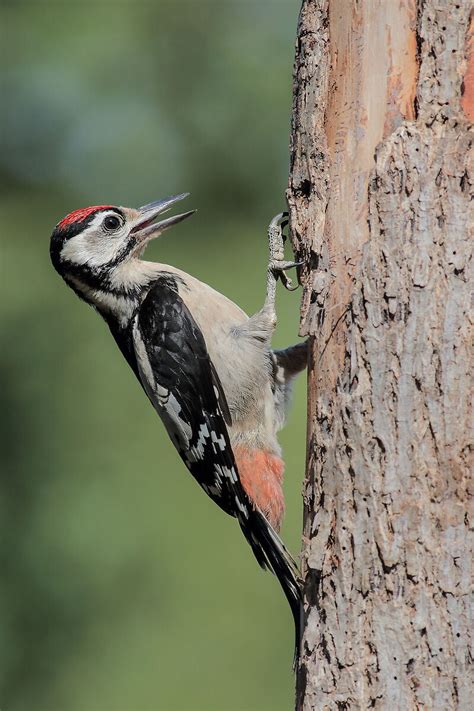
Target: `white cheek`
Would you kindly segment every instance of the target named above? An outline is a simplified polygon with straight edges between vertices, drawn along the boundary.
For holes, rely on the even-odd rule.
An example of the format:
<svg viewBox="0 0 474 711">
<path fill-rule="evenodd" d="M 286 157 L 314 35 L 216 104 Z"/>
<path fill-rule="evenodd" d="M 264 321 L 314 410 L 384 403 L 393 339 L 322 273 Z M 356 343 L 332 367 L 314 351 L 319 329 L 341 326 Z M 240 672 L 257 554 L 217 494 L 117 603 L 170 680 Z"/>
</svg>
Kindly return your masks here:
<svg viewBox="0 0 474 711">
<path fill-rule="evenodd" d="M 69 261 L 75 264 L 84 265 L 86 264 L 92 267 L 100 267 L 114 260 L 124 246 L 125 240 L 120 238 L 116 238 L 105 235 L 103 236 L 89 235 L 86 233 L 71 238 L 66 242 L 61 252 L 61 258 Z"/>
</svg>

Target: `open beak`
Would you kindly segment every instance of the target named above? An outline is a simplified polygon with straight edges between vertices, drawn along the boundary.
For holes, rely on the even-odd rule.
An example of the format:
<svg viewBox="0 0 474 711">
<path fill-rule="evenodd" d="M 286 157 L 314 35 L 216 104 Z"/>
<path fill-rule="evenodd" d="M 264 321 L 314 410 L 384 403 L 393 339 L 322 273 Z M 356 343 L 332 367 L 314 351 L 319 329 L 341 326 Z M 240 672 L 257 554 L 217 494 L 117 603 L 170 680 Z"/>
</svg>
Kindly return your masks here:
<svg viewBox="0 0 474 711">
<path fill-rule="evenodd" d="M 138 249 L 140 252 L 150 240 L 162 234 L 165 230 L 191 216 L 197 210 L 192 210 L 187 212 L 172 216 L 158 222 L 154 222 L 158 216 L 166 212 L 177 202 L 187 197 L 190 193 L 183 193 L 166 199 L 150 203 L 139 208 L 139 216 L 137 221 L 131 230 L 130 233 L 136 241 Z"/>
</svg>

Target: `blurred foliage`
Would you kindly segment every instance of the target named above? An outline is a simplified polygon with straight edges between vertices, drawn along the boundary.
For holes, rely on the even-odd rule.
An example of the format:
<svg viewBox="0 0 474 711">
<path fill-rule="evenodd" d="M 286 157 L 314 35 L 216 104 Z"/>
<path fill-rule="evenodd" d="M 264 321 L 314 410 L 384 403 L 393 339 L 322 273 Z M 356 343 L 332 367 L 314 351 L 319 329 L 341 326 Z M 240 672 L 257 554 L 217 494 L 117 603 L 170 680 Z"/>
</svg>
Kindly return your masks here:
<svg viewBox="0 0 474 711">
<path fill-rule="evenodd" d="M 251 313 L 261 305 L 265 286 L 266 224 L 283 207 L 287 171 L 293 47 L 299 0 L 216 0 L 72 2 L 15 0 L 2 6 L 3 47 L 0 174 L 2 227 L 1 267 L 4 295 L 1 301 L 3 398 L 1 431 L 4 439 L 0 503 L 3 538 L 2 547 L 0 705 L 3 711 L 280 711 L 293 707 L 292 618 L 275 578 L 259 569 L 236 524 L 203 495 L 179 461 L 159 421 L 100 319 L 68 290 L 49 264 L 49 234 L 60 217 L 79 206 L 104 203 L 137 205 L 181 191 L 192 191 L 186 206 L 199 208 L 197 215 L 150 247 L 147 257 L 177 265 L 223 291 Z M 281 435 L 287 463 L 286 485 L 287 513 L 283 536 L 295 554 L 299 549 L 305 430 L 304 377 L 299 380 L 290 424 Z M 297 339 L 298 294 L 279 293 L 279 325 L 275 343 L 279 347 Z"/>
</svg>

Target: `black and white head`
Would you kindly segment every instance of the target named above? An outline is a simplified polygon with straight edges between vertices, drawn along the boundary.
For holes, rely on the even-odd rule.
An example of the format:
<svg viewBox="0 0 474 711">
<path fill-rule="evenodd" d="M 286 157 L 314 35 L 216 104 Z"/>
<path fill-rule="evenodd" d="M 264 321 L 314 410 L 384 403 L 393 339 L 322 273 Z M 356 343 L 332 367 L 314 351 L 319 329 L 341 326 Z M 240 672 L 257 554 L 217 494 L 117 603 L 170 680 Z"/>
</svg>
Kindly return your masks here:
<svg viewBox="0 0 474 711">
<path fill-rule="evenodd" d="M 134 263 L 138 263 L 146 246 L 150 240 L 162 234 L 165 230 L 192 215 L 195 211 L 190 211 L 167 218 L 157 222 L 156 219 L 180 200 L 188 196 L 188 192 L 148 204 L 138 209 L 119 207 L 109 205 L 93 206 L 76 210 L 68 215 L 58 223 L 52 234 L 50 248 L 51 259 L 56 271 L 77 291 L 82 291 L 77 285 L 83 285 L 90 289 L 103 289 L 113 291 L 113 285 L 120 283 L 119 274 L 133 271 Z"/>
</svg>

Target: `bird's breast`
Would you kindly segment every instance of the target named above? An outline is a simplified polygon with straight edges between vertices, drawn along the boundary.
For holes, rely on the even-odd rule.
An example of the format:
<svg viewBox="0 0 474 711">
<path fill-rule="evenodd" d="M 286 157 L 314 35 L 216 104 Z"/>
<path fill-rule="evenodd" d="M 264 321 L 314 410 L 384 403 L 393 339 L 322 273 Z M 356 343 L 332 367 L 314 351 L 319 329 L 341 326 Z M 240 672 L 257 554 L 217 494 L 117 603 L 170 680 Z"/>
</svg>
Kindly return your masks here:
<svg viewBox="0 0 474 711">
<path fill-rule="evenodd" d="M 261 426 L 269 417 L 268 409 L 272 407 L 273 399 L 270 382 L 270 359 L 268 346 L 255 339 L 251 338 L 240 328 L 248 319 L 247 314 L 237 305 L 229 299 L 206 284 L 180 272 L 179 293 L 204 336 L 209 355 L 214 365 L 222 385 L 233 421 L 233 425 L 230 429 L 231 436 L 239 431 L 246 432 Z"/>
</svg>

